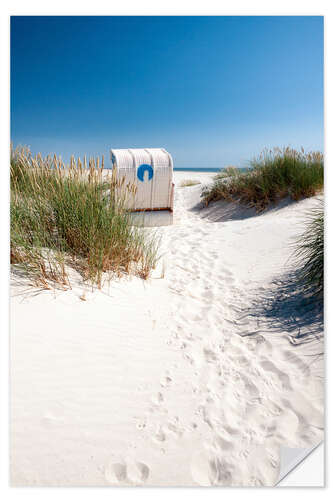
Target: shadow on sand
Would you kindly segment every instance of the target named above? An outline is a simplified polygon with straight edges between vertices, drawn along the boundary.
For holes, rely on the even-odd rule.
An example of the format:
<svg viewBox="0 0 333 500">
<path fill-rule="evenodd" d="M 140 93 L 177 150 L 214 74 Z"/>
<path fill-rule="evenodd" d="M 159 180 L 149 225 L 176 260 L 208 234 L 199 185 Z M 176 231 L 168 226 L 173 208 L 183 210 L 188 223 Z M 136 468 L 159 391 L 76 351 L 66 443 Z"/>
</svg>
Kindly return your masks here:
<svg viewBox="0 0 333 500">
<path fill-rule="evenodd" d="M 222 200 L 210 203 L 207 207 L 202 201 L 191 208 L 190 211 L 195 213 L 204 219 L 206 219 L 210 222 L 222 222 L 242 220 L 257 216 L 257 217 L 269 213 L 275 212 L 290 205 L 290 204 L 297 203 L 289 198 L 281 200 L 275 204 L 270 205 L 265 211 L 258 213 L 255 208 L 246 206 L 246 205 L 235 202 L 224 201 Z"/>
<path fill-rule="evenodd" d="M 271 331 L 278 330 L 283 331 L 288 335 L 292 343 L 297 344 L 308 342 L 315 339 L 319 340 L 323 335 L 323 316 L 324 312 L 322 296 L 314 296 L 305 292 L 297 272 L 293 272 L 286 275 L 281 279 L 273 281 L 271 292 L 265 297 L 261 297 L 260 302 L 254 305 L 256 310 L 263 318 Z"/>
</svg>

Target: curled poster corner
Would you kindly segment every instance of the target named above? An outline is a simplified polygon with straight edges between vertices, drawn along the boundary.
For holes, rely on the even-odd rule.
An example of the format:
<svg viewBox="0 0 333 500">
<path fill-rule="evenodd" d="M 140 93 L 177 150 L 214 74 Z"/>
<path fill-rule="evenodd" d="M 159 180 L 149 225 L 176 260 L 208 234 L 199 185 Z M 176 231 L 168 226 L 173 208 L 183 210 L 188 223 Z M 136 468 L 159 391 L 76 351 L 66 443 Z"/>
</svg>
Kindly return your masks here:
<svg viewBox="0 0 333 500">
<path fill-rule="evenodd" d="M 320 445 L 322 440 L 311 447 L 307 448 L 297 448 L 281 447 L 280 452 L 280 470 L 278 479 L 275 485 L 276 486 L 300 463 Z"/>
</svg>

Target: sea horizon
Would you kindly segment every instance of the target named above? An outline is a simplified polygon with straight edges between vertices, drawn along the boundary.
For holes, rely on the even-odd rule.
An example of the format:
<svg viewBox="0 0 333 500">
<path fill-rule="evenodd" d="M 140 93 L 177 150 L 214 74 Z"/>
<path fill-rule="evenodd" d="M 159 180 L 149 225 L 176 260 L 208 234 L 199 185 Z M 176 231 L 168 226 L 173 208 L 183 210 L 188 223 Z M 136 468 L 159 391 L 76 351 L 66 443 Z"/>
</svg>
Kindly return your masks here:
<svg viewBox="0 0 333 500">
<path fill-rule="evenodd" d="M 179 171 L 198 172 L 219 172 L 224 169 L 222 168 L 214 168 L 210 167 L 204 168 L 205 167 L 200 168 L 196 168 L 188 167 L 190 168 L 178 167 L 174 167 L 173 170 L 175 171 Z"/>
</svg>

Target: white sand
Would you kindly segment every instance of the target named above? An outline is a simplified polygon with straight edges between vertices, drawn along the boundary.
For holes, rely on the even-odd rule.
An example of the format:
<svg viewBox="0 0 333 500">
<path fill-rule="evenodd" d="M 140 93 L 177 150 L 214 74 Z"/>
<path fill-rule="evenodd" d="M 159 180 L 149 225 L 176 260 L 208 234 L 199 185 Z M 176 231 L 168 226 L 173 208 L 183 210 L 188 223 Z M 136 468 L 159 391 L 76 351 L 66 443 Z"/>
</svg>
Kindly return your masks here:
<svg viewBox="0 0 333 500">
<path fill-rule="evenodd" d="M 11 442 L 11 475 L 13 485 L 274 485 L 279 475 L 280 447 L 309 447 L 323 438 L 323 403 L 322 340 L 319 328 L 305 322 L 297 330 L 288 318 L 288 290 L 280 293 L 282 276 L 292 265 L 289 260 L 291 237 L 301 229 L 305 211 L 316 203 L 314 198 L 287 205 L 260 216 L 248 217 L 249 211 L 219 203 L 200 212 L 192 209 L 200 199 L 201 186 L 180 188 L 179 183 L 185 174 L 176 172 L 176 200 L 173 226 L 160 227 L 163 258 L 153 277 L 147 283 L 135 278 L 113 282 L 101 291 L 86 292 L 86 301 L 80 300 L 82 286 L 74 283 L 70 291 L 43 291 L 37 294 L 14 283 L 11 305 L 11 401 L 12 409 Z M 269 318 L 262 310 L 276 295 L 281 299 L 281 307 Z M 208 182 L 212 175 L 187 173 L 186 177 Z M 297 332 L 309 336 L 292 340 Z"/>
</svg>

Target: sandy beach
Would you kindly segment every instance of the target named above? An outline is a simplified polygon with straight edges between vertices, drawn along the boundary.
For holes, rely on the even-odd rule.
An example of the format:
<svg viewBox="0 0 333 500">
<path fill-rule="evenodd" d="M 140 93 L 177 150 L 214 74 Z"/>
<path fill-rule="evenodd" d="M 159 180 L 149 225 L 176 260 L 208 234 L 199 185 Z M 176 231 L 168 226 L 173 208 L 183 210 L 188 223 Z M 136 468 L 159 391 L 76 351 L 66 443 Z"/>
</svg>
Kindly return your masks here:
<svg viewBox="0 0 333 500">
<path fill-rule="evenodd" d="M 315 197 L 292 203 L 285 202 L 259 215 L 248 209 L 223 202 L 199 208 L 202 185 L 211 182 L 212 173 L 175 172 L 175 203 L 173 224 L 155 228 L 161 237 L 160 261 L 150 280 L 124 278 L 106 283 L 102 289 L 93 291 L 73 273 L 70 290 L 35 290 L 14 275 L 11 290 L 11 484 L 17 486 L 35 485 L 50 486 L 247 486 L 274 485 L 279 477 L 281 447 L 308 448 L 323 439 L 323 350 L 322 323 L 310 312 L 306 315 L 299 307 L 300 302 L 289 281 L 293 268 L 291 242 L 303 228 L 304 214 L 316 204 Z M 201 184 L 181 188 L 183 179 L 197 179 Z"/>
</svg>

